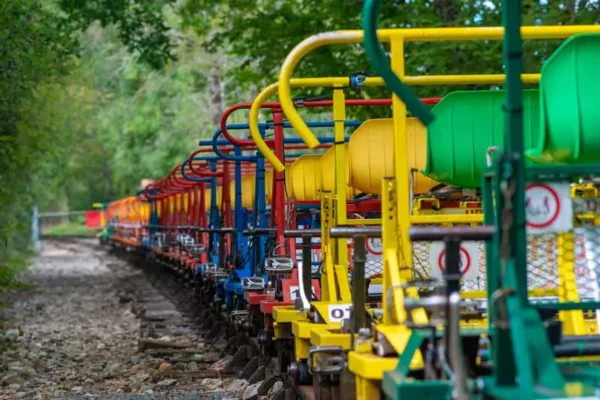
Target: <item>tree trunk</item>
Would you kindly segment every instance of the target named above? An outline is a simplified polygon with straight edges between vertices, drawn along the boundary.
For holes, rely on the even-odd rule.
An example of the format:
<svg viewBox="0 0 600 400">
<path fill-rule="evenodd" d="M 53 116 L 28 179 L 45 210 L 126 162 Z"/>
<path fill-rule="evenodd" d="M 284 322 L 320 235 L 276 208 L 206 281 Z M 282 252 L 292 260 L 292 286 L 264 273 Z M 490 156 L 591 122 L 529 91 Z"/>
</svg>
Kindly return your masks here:
<svg viewBox="0 0 600 400">
<path fill-rule="evenodd" d="M 218 58 L 213 65 L 210 74 L 209 79 L 209 83 L 211 96 L 211 100 L 212 106 L 211 105 L 213 125 L 216 127 L 218 126 L 222 115 L 224 111 L 223 102 L 223 88 L 221 76 L 222 71 L 221 70 L 220 60 Z"/>
</svg>

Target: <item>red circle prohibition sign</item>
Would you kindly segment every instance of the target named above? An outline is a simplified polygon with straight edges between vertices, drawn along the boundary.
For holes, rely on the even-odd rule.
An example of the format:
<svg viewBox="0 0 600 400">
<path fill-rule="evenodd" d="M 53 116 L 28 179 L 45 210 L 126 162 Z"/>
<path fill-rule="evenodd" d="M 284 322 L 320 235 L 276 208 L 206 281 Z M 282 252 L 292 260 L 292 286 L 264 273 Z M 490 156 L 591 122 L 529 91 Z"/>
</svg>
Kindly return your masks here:
<svg viewBox="0 0 600 400">
<path fill-rule="evenodd" d="M 540 183 L 533 184 L 527 185 L 525 192 L 532 188 L 537 188 L 546 190 L 552 197 L 556 204 L 556 209 L 552 216 L 545 222 L 539 223 L 535 223 L 528 221 L 526 223 L 527 226 L 532 228 L 541 229 L 545 228 L 553 224 L 559 216 L 561 208 L 560 200 L 558 195 L 555 190 L 551 187 L 547 185 Z"/>
<path fill-rule="evenodd" d="M 368 238 L 365 243 L 366 248 L 368 252 L 377 256 L 378 256 L 382 255 L 382 251 L 377 251 L 372 248 L 369 244 L 371 242 L 375 240 L 380 240 L 381 242 L 381 239 L 372 238 Z"/>
<path fill-rule="evenodd" d="M 461 275 L 463 275 L 470 269 L 471 263 L 471 257 L 467 250 L 465 248 L 461 247 L 460 248 L 460 254 L 464 255 L 466 261 L 464 269 L 461 269 Z M 444 257 L 446 253 L 447 252 L 444 248 L 440 253 L 438 259 L 438 266 L 442 274 L 445 270 L 444 265 Z"/>
</svg>

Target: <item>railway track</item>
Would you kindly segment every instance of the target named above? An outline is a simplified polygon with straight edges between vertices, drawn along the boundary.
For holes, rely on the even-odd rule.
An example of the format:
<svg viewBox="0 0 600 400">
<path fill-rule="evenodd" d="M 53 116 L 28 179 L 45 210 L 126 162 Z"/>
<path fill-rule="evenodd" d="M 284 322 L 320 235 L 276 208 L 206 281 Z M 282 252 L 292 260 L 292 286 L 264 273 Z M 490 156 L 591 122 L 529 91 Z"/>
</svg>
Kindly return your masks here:
<svg viewBox="0 0 600 400">
<path fill-rule="evenodd" d="M 138 342 L 139 351 L 160 358 L 171 365 L 180 384 L 187 390 L 196 389 L 202 392 L 208 386 L 217 384 L 216 379 L 222 380 L 226 393 L 230 398 L 251 399 L 276 399 L 281 400 L 295 398 L 293 393 L 301 394 L 301 398 L 309 399 L 313 398 L 311 387 L 293 387 L 275 372 L 276 360 L 270 360 L 264 365 L 252 356 L 258 354 L 260 345 L 256 338 L 233 334 L 234 330 L 227 322 L 225 315 L 221 315 L 209 305 L 202 302 L 197 292 L 198 287 L 186 276 L 179 274 L 165 265 L 137 254 L 117 249 L 111 252 L 135 268 L 143 272 L 145 280 L 137 282 L 121 295 L 121 301 L 130 302 L 132 311 L 140 321 L 140 332 Z M 194 371 L 185 371 L 185 366 L 193 362 L 197 363 L 198 369 Z"/>
</svg>

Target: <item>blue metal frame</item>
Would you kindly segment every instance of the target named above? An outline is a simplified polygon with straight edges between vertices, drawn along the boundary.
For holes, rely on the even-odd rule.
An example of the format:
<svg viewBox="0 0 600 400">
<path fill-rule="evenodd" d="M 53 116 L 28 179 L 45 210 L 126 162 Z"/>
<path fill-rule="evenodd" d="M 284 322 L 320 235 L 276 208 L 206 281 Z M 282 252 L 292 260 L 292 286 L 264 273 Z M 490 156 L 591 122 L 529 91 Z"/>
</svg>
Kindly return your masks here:
<svg viewBox="0 0 600 400">
<path fill-rule="evenodd" d="M 216 161 L 221 160 L 234 161 L 235 196 L 234 219 L 236 249 L 242 256 L 241 267 L 235 269 L 231 275 L 221 284 L 216 285 L 217 296 L 222 297 L 228 307 L 234 307 L 234 295 L 243 296 L 240 279 L 255 275 L 257 266 L 267 258 L 266 249 L 268 235 L 264 234 L 257 235 L 249 240 L 245 239 L 242 234 L 243 230 L 249 226 L 254 229 L 259 228 L 269 228 L 269 215 L 267 211 L 265 179 L 265 160 L 260 152 L 253 156 L 243 156 L 241 147 L 226 140 L 218 140 L 222 133 L 219 127 L 213 134 L 211 139 L 198 141 L 200 146 L 211 146 L 216 156 L 193 157 L 193 160 L 199 160 L 208 161 L 212 172 L 216 172 Z M 241 162 L 256 162 L 255 194 L 254 205 L 251 216 L 242 204 L 243 191 Z M 196 182 L 210 182 L 211 189 L 211 204 L 209 218 L 209 227 L 213 229 L 222 227 L 222 220 L 217 203 L 217 192 L 216 177 L 206 178 L 196 178 L 186 175 L 185 168 L 190 159 L 186 159 L 181 166 L 182 175 L 185 179 Z M 211 233 L 210 255 L 213 262 L 219 266 L 218 252 L 219 238 L 218 233 Z M 302 218 L 301 224 L 319 228 L 320 220 L 318 213 L 309 218 Z M 312 128 L 330 128 L 334 126 L 334 121 L 321 121 L 319 122 L 309 122 L 308 126 Z M 228 124 L 227 130 L 238 130 L 249 129 L 249 124 Z M 259 128 L 260 134 L 264 137 L 267 129 L 274 127 L 269 123 L 260 123 Z M 364 121 L 352 120 L 343 122 L 346 127 L 359 127 Z M 223 145 L 233 146 L 234 151 L 233 155 L 223 153 L 218 147 Z M 302 138 L 285 138 L 284 144 L 303 144 Z M 321 143 L 334 143 L 334 137 L 320 138 Z M 283 128 L 291 128 L 291 123 L 285 122 Z M 291 154 L 287 157 L 298 156 L 303 154 Z"/>
</svg>

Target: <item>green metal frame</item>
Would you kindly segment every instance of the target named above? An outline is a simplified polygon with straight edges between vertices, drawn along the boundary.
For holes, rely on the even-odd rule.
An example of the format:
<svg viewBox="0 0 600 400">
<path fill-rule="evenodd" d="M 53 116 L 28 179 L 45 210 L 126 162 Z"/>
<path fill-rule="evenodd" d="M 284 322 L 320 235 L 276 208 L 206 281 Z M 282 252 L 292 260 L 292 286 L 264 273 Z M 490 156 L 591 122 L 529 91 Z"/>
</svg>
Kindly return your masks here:
<svg viewBox="0 0 600 400">
<path fill-rule="evenodd" d="M 527 281 L 527 247 L 525 217 L 525 186 L 527 178 L 540 179 L 570 178 L 575 173 L 589 173 L 599 171 L 598 166 L 575 166 L 533 167 L 526 171 L 523 132 L 522 94 L 523 88 L 521 79 L 522 65 L 521 53 L 522 45 L 520 33 L 521 19 L 521 0 L 515 0 L 503 3 L 504 53 L 506 72 L 506 125 L 504 152 L 498 158 L 493 185 L 495 196 L 494 200 L 486 193 L 486 201 L 495 200 L 494 220 L 498 229 L 494 242 L 489 246 L 488 263 L 488 298 L 490 310 L 490 331 L 492 336 L 494 373 L 490 378 L 485 379 L 484 392 L 496 398 L 514 399 L 557 398 L 589 396 L 595 394 L 594 387 L 580 382 L 567 383 L 567 377 L 576 379 L 583 375 L 580 369 L 575 376 L 569 376 L 561 370 L 556 360 L 546 330 L 536 309 L 528 300 Z M 501 316 L 499 302 L 504 302 L 506 316 Z M 564 303 L 560 307 L 579 307 L 579 305 Z"/>
</svg>

